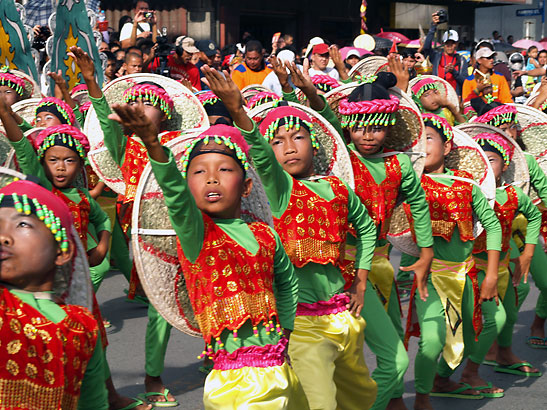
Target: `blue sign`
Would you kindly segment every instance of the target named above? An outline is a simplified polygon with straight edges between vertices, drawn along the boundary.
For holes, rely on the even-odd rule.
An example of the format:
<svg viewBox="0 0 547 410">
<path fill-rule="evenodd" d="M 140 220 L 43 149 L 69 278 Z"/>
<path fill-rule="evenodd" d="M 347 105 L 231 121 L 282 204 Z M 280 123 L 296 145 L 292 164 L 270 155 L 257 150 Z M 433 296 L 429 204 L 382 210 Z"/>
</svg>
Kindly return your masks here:
<svg viewBox="0 0 547 410">
<path fill-rule="evenodd" d="M 544 10 L 537 8 L 539 9 L 520 9 L 516 11 L 516 16 L 521 17 L 538 16 L 543 14 L 542 11 Z"/>
</svg>

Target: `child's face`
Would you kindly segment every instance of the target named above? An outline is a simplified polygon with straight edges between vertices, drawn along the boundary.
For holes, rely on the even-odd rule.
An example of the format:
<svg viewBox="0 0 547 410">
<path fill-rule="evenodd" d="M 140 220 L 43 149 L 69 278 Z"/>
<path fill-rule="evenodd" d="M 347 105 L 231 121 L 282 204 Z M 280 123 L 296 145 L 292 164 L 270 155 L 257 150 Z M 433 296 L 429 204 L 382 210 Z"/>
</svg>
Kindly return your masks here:
<svg viewBox="0 0 547 410">
<path fill-rule="evenodd" d="M 369 125 L 366 127 L 356 127 L 350 128 L 350 138 L 361 155 L 366 156 L 375 154 L 383 148 L 388 131 L 388 127 L 379 125 Z"/>
<path fill-rule="evenodd" d="M 518 134 L 517 124 L 513 121 L 512 122 L 499 125 L 499 129 L 505 132 L 512 138 L 516 141 Z"/>
<path fill-rule="evenodd" d="M 427 172 L 438 171 L 442 167 L 444 167 L 444 160 L 451 150 L 451 142 L 445 142 L 436 129 L 430 127 L 426 127 L 426 151 L 425 168 Z"/>
<path fill-rule="evenodd" d="M 7 283 L 23 290 L 34 291 L 44 291 L 51 290 L 56 267 L 68 262 L 72 256 L 71 252 L 62 252 L 49 229 L 34 215 L 25 215 L 16 211 L 15 208 L 3 207 L 0 210 L 0 281 Z"/>
<path fill-rule="evenodd" d="M 5 86 L 0 86 L 0 94 L 4 99 L 8 107 L 11 107 L 12 105 L 20 100 L 20 96 L 16 93 L 14 89 L 10 87 L 3 85 Z"/>
<path fill-rule="evenodd" d="M 116 70 L 116 60 L 108 60 L 106 66 L 106 67 L 104 72 L 107 77 L 112 78 L 114 77 Z"/>
<path fill-rule="evenodd" d="M 501 177 L 504 171 L 506 171 L 508 167 L 504 162 L 502 157 L 497 153 L 496 153 L 489 151 L 485 151 L 487 157 L 494 172 L 495 177 L 498 184 L 499 185 L 500 180 L 501 182 Z"/>
<path fill-rule="evenodd" d="M 166 120 L 166 116 L 160 109 L 156 107 L 149 101 L 145 99 L 137 99 L 139 100 L 131 101 L 128 104 L 131 106 L 137 106 L 139 101 L 142 101 L 143 105 L 144 115 L 152 121 L 156 125 L 157 129 L 161 132 L 163 128 L 162 123 Z"/>
<path fill-rule="evenodd" d="M 528 53 L 530 58 L 537 58 L 539 52 L 537 48 L 534 48 Z"/>
<path fill-rule="evenodd" d="M 277 130 L 274 137 L 270 143 L 277 160 L 282 166 L 284 170 L 297 179 L 308 177 L 314 174 L 313 159 L 315 153 L 310 136 L 309 131 L 303 127 L 298 130 L 294 127 L 288 130 L 282 125 Z"/>
<path fill-rule="evenodd" d="M 81 171 L 82 169 L 82 162 L 78 154 L 71 149 L 61 146 L 56 145 L 48 149 L 45 153 L 43 161 L 43 166 L 47 177 L 54 186 L 59 189 L 67 188 L 71 187 L 74 181 Z"/>
<path fill-rule="evenodd" d="M 35 126 L 37 127 L 41 127 L 45 128 L 50 127 L 61 125 L 62 123 L 57 116 L 49 112 L 44 111 L 37 114 Z"/>
<path fill-rule="evenodd" d="M 249 195 L 252 188 L 252 182 L 251 178 L 245 179 L 243 171 L 234 158 L 218 153 L 205 153 L 197 156 L 191 160 L 187 170 L 187 182 L 198 208 L 213 218 L 231 219 L 240 217 L 241 198 Z"/>
<path fill-rule="evenodd" d="M 440 109 L 439 95 L 440 97 L 438 90 L 434 89 L 430 89 L 423 93 L 421 97 L 420 96 L 420 101 L 424 109 L 428 111 L 436 111 L 439 107 Z"/>
</svg>

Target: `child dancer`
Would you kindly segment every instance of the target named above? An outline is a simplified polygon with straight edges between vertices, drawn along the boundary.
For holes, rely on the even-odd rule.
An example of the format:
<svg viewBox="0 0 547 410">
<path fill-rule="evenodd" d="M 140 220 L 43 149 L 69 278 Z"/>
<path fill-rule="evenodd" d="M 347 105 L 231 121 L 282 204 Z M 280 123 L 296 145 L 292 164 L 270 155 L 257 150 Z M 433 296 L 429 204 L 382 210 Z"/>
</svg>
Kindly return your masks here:
<svg viewBox="0 0 547 410">
<path fill-rule="evenodd" d="M 460 113 L 458 108 L 449 102 L 446 96 L 443 98 L 439 91 L 438 83 L 433 78 L 427 77 L 416 82 L 411 88 L 413 98 L 416 103 L 422 112 L 427 113 L 432 113 L 444 118 L 453 126 L 466 122 L 466 118 Z"/>
<path fill-rule="evenodd" d="M 207 377 L 204 390 L 204 405 L 206 409 L 244 408 L 251 407 L 289 409 L 307 409 L 307 403 L 298 380 L 286 361 L 284 353 L 293 324 L 296 307 L 297 283 L 294 276 L 294 271 L 278 237 L 272 229 L 263 223 L 246 224 L 240 217 L 242 197 L 248 196 L 252 188 L 252 180 L 246 177 L 248 147 L 237 129 L 224 125 L 214 125 L 188 144 L 182 158 L 182 173 L 178 170 L 172 153 L 159 143 L 157 127 L 143 113 L 143 106 L 140 102 L 136 107 L 117 105 L 113 107 L 117 114 L 109 116 L 138 134 L 148 150 L 154 174 L 163 192 L 172 224 L 177 234 L 179 257 L 192 305 L 207 347 L 203 354 L 213 357 L 214 369 Z"/>
<path fill-rule="evenodd" d="M 415 362 L 415 384 L 416 392 L 415 409 L 432 409 L 429 396 L 464 398 L 482 398 L 483 396 L 466 384 L 453 383 L 449 377 L 469 352 L 474 343 L 474 333 L 478 330 L 480 319 L 474 311 L 474 303 L 497 299 L 497 279 L 501 234 L 501 228 L 496 216 L 478 187 L 459 178 L 473 179 L 466 171 L 445 169 L 445 158 L 451 150 L 453 133 L 447 121 L 432 114 L 424 115 L 427 137 L 425 170 L 427 174 L 422 176 L 422 184 L 429 204 L 433 230 L 435 254 L 427 284 L 429 299 L 413 298 L 421 332 L 419 347 Z M 474 265 L 472 256 L 473 242 L 473 213 L 477 216 L 486 231 L 488 260 L 485 277 L 475 301 L 471 276 Z M 440 362 L 436 365 L 441 352 L 443 352 Z"/>
<path fill-rule="evenodd" d="M 104 382 L 104 358 L 97 323 L 88 310 L 79 306 L 66 304 L 56 299 L 54 284 L 57 269 L 67 266 L 71 273 L 75 267 L 76 247 L 74 242 L 71 212 L 61 200 L 49 191 L 38 185 L 28 181 L 16 181 L 0 189 L 0 230 L 2 258 L 0 266 L 0 321 L 5 324 L 0 329 L 0 338 L 3 348 L 0 357 L 0 401 L 3 408 L 78 409 L 108 409 L 107 393 Z"/>
<path fill-rule="evenodd" d="M 247 116 L 239 90 L 230 78 L 226 79 L 220 73 L 205 66 L 203 70 L 212 90 L 221 98 L 251 148 L 250 152 L 258 173 L 262 180 L 269 200 L 277 231 L 296 271 L 299 287 L 297 315 L 289 349 L 292 364 L 302 384 L 311 408 L 317 409 L 354 408 L 371 408 L 376 396 L 376 384 L 369 376 L 363 353 L 363 333 L 365 321 L 359 317 L 363 304 L 367 277 L 370 266 L 375 237 L 374 227 L 365 207 L 343 181 L 335 177 L 317 176 L 314 171 L 313 158 L 319 146 L 312 128 L 311 119 L 305 112 L 293 107 L 283 106 L 273 109 L 260 124 L 260 128 Z M 347 293 L 343 293 L 344 281 L 341 270 L 349 224 L 353 224 L 357 237 L 356 273 L 354 281 Z"/>
</svg>

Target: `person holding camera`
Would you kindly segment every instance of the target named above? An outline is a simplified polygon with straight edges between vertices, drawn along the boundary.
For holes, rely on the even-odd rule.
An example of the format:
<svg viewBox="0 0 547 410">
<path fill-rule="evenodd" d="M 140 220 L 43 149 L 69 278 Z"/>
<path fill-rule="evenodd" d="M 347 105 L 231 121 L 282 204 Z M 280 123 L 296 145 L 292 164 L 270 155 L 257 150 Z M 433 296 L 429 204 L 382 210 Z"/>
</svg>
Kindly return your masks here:
<svg viewBox="0 0 547 410">
<path fill-rule="evenodd" d="M 466 59 L 461 56 L 456 52 L 458 47 L 459 35 L 455 30 L 448 30 L 443 36 L 443 51 L 433 49 L 432 44 L 438 25 L 448 21 L 446 10 L 440 10 L 432 15 L 432 21 L 431 26 L 424 43 L 422 52 L 427 57 L 428 55 L 432 65 L 432 74 L 441 77 L 451 84 L 458 94 L 461 95 L 463 83 L 467 76 L 468 66 Z"/>
<path fill-rule="evenodd" d="M 123 48 L 127 48 L 136 44 L 137 39 L 142 38 L 150 38 L 155 44 L 157 37 L 157 24 L 155 11 L 150 10 L 150 6 L 148 0 L 134 0 L 133 3 L 134 18 L 133 22 L 125 23 L 120 33 L 120 41 Z"/>
</svg>

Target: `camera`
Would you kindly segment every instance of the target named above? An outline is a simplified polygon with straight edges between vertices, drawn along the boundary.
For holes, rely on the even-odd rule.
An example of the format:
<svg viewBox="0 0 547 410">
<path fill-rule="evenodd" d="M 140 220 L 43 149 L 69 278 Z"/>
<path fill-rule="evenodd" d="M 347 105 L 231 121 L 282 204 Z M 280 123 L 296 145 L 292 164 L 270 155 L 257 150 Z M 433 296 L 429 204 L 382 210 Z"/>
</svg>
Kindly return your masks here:
<svg viewBox="0 0 547 410">
<path fill-rule="evenodd" d="M 161 34 L 163 35 L 157 37 L 157 43 L 158 47 L 156 53 L 156 57 L 159 58 L 160 64 L 156 70 L 156 74 L 162 75 L 170 78 L 170 69 L 168 66 L 168 57 L 175 48 L 173 44 L 169 42 L 167 35 L 167 28 L 163 26 Z"/>
<path fill-rule="evenodd" d="M 439 19 L 438 24 L 446 23 L 448 20 L 448 15 L 446 10 L 442 9 L 439 9 L 435 14 L 438 18 Z"/>
<path fill-rule="evenodd" d="M 148 20 L 150 20 L 153 16 L 153 12 L 149 11 L 150 12 L 145 12 L 144 17 Z"/>
<path fill-rule="evenodd" d="M 51 32 L 48 26 L 41 26 L 37 35 L 35 35 L 34 40 L 32 44 L 32 47 L 40 51 L 45 49 L 45 44 L 47 40 L 51 35 Z"/>
</svg>

